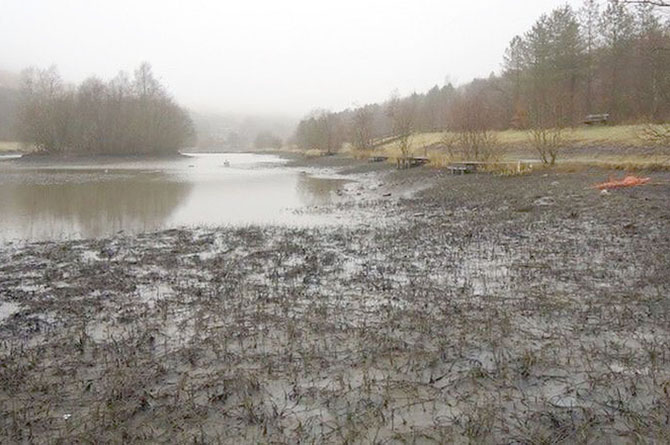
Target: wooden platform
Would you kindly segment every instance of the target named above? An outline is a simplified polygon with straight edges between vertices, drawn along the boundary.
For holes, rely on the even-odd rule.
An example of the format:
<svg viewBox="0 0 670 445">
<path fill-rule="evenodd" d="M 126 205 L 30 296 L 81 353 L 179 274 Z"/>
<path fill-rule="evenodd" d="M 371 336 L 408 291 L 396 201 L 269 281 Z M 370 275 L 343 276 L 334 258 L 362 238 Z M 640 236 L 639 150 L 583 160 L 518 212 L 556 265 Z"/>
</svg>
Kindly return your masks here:
<svg viewBox="0 0 670 445">
<path fill-rule="evenodd" d="M 455 174 L 464 174 L 472 172 L 470 171 L 469 171 L 467 167 L 462 165 L 451 165 L 446 168 L 448 169 L 450 173 Z"/>
<path fill-rule="evenodd" d="M 429 158 L 423 157 L 404 157 L 402 158 L 397 158 L 397 168 L 402 169 L 410 168 L 424 165 L 430 162 Z"/>
<path fill-rule="evenodd" d="M 368 161 L 372 163 L 379 162 L 383 162 L 387 160 L 388 158 L 388 156 L 373 156 L 369 158 Z"/>
<path fill-rule="evenodd" d="M 447 167 L 449 171 L 453 174 L 462 174 L 473 173 L 477 172 L 479 168 L 490 163 L 475 161 L 466 161 L 464 162 L 452 163 Z"/>
<path fill-rule="evenodd" d="M 453 174 L 464 174 L 475 173 L 485 167 L 491 165 L 499 165 L 504 164 L 516 166 L 519 172 L 527 166 L 532 166 L 533 161 L 523 160 L 519 160 L 515 161 L 488 162 L 478 161 L 466 161 L 453 163 L 447 166 L 448 171 Z"/>
</svg>

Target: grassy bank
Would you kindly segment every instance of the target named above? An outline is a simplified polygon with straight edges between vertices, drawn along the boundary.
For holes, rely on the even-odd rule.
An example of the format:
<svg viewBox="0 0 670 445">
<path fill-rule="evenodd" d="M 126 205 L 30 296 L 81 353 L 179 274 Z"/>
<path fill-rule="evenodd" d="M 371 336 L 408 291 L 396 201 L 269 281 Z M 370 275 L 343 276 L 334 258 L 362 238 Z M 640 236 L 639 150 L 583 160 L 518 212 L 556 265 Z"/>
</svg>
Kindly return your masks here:
<svg viewBox="0 0 670 445">
<path fill-rule="evenodd" d="M 3 153 L 9 153 L 16 152 L 20 151 L 21 147 L 19 142 L 5 141 L 0 141 L 0 154 Z"/>
<path fill-rule="evenodd" d="M 566 130 L 565 135 L 572 145 L 581 147 L 598 146 L 635 147 L 649 145 L 640 135 L 645 126 L 641 125 L 620 125 L 618 126 L 581 126 Z M 501 146 L 512 147 L 528 145 L 529 139 L 528 132 L 524 130 L 511 130 L 507 130 L 494 132 Z M 444 136 L 445 132 L 421 133 L 414 136 L 413 141 L 419 147 L 440 143 Z M 390 148 L 395 144 L 388 144 L 381 149 Z"/>
<path fill-rule="evenodd" d="M 670 147 L 655 146 L 640 136 L 645 127 L 641 125 L 623 125 L 621 126 L 608 126 L 580 127 L 564 131 L 564 147 L 559 150 L 557 162 L 571 168 L 579 165 L 631 170 L 640 169 L 670 170 Z M 532 146 L 528 132 L 519 130 L 506 130 L 493 132 L 497 145 L 495 149 L 498 161 L 505 162 L 514 162 L 518 160 L 535 160 L 540 163 L 538 154 Z M 427 156 L 433 166 L 442 167 L 454 161 L 442 144 L 445 137 L 454 135 L 442 132 L 414 134 L 411 139 L 413 156 Z M 350 147 L 345 147 L 344 151 L 354 157 L 367 158 L 374 156 L 387 156 L 392 161 L 401 155 L 398 145 L 394 142 L 370 150 L 358 151 Z"/>
</svg>

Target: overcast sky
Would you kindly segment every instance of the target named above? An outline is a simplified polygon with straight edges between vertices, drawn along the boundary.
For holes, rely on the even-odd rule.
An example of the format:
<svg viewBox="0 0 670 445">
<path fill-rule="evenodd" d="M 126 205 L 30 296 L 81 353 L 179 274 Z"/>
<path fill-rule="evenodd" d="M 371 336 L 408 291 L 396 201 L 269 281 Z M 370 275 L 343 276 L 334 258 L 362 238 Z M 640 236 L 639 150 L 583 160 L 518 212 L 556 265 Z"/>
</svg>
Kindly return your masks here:
<svg viewBox="0 0 670 445">
<path fill-rule="evenodd" d="M 443 85 L 446 77 L 458 84 L 500 69 L 503 52 L 512 36 L 527 31 L 540 14 L 567 2 L 558 0 L 418 0 L 397 2 L 388 0 L 340 0 L 334 1 L 302 0 L 179 1 L 163 0 L 0 0 L 0 69 L 18 71 L 29 65 L 46 66 L 56 64 L 64 78 L 75 82 L 94 74 L 108 80 L 120 70 L 132 71 L 142 60 L 150 61 L 157 75 L 182 104 L 197 110 L 267 113 L 283 112 L 300 115 L 314 108 L 342 109 L 353 105 L 384 100 L 396 88 L 402 94 L 424 91 L 435 84 Z M 567 3 L 578 6 L 582 1 L 573 0 Z"/>
</svg>

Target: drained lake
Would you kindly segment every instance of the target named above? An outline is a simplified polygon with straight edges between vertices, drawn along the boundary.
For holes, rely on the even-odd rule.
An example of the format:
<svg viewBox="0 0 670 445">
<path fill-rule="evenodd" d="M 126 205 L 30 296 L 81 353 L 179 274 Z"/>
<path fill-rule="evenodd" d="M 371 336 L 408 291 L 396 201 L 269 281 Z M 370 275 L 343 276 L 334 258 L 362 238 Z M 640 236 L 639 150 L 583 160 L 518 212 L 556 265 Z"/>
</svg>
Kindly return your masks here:
<svg viewBox="0 0 670 445">
<path fill-rule="evenodd" d="M 17 240 L 54 240 L 102 237 L 119 232 L 135 233 L 179 227 L 262 224 L 315 225 L 333 223 L 330 217 L 305 210 L 309 207 L 330 203 L 344 180 L 318 177 L 285 166 L 286 161 L 278 156 L 240 153 L 192 154 L 169 160 L 80 162 L 74 163 L 52 163 L 17 160 L 0 160 L 0 241 Z"/>
</svg>

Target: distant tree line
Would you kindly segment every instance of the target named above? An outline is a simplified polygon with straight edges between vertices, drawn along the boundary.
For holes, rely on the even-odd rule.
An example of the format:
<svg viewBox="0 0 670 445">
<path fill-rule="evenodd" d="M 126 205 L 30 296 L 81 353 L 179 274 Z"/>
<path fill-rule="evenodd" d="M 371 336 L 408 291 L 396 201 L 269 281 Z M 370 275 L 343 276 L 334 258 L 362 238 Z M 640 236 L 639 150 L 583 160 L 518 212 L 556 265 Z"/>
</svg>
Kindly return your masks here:
<svg viewBox="0 0 670 445">
<path fill-rule="evenodd" d="M 0 141 L 16 141 L 16 115 L 15 111 L 18 105 L 19 99 L 19 93 L 14 89 L 6 87 L 0 86 Z"/>
<path fill-rule="evenodd" d="M 259 132 L 254 141 L 254 148 L 259 149 L 263 149 L 272 148 L 277 149 L 281 148 L 283 143 L 281 139 L 268 130 Z"/>
<path fill-rule="evenodd" d="M 614 123 L 667 121 L 670 117 L 670 21 L 658 12 L 667 2 L 644 1 L 638 2 L 585 0 L 579 11 L 565 5 L 541 16 L 529 31 L 512 39 L 505 53 L 502 72 L 456 88 L 449 84 L 442 87 L 435 86 L 426 93 L 400 98 L 395 95 L 385 103 L 367 105 L 338 112 L 320 111 L 309 115 L 298 124 L 293 142 L 303 149 L 316 148 L 326 151 L 337 150 L 343 141 L 361 149 L 369 148 L 383 139 L 399 139 L 401 147 L 409 134 L 416 132 L 452 131 L 462 134 L 476 132 L 483 134 L 487 131 L 511 128 L 528 129 L 569 127 L 581 123 L 588 114 L 607 113 Z"/>
<path fill-rule="evenodd" d="M 339 150 L 342 144 L 346 139 L 345 128 L 343 124 L 346 120 L 346 112 L 338 113 L 334 113 L 324 110 L 316 110 L 298 124 L 296 131 L 296 142 L 301 148 L 308 149 L 316 149 L 321 150 L 327 153 L 332 153 Z"/>
<path fill-rule="evenodd" d="M 264 114 L 252 115 L 241 113 L 200 113 L 191 111 L 191 115 L 198 136 L 197 147 L 199 151 L 223 150 L 230 151 L 246 150 L 252 148 L 260 149 L 273 148 L 283 145 L 283 139 L 289 137 L 295 129 L 298 119 L 280 114 Z"/>
<path fill-rule="evenodd" d="M 51 153 L 106 154 L 160 154 L 175 153 L 186 145 L 193 142 L 194 134 L 193 125 L 188 113 L 175 102 L 155 77 L 148 63 L 142 63 L 130 78 L 124 71 L 107 83 L 95 77 L 88 78 L 77 86 L 65 84 L 54 67 L 47 69 L 29 68 L 22 73 L 17 127 L 20 141 L 42 152 Z"/>
</svg>

